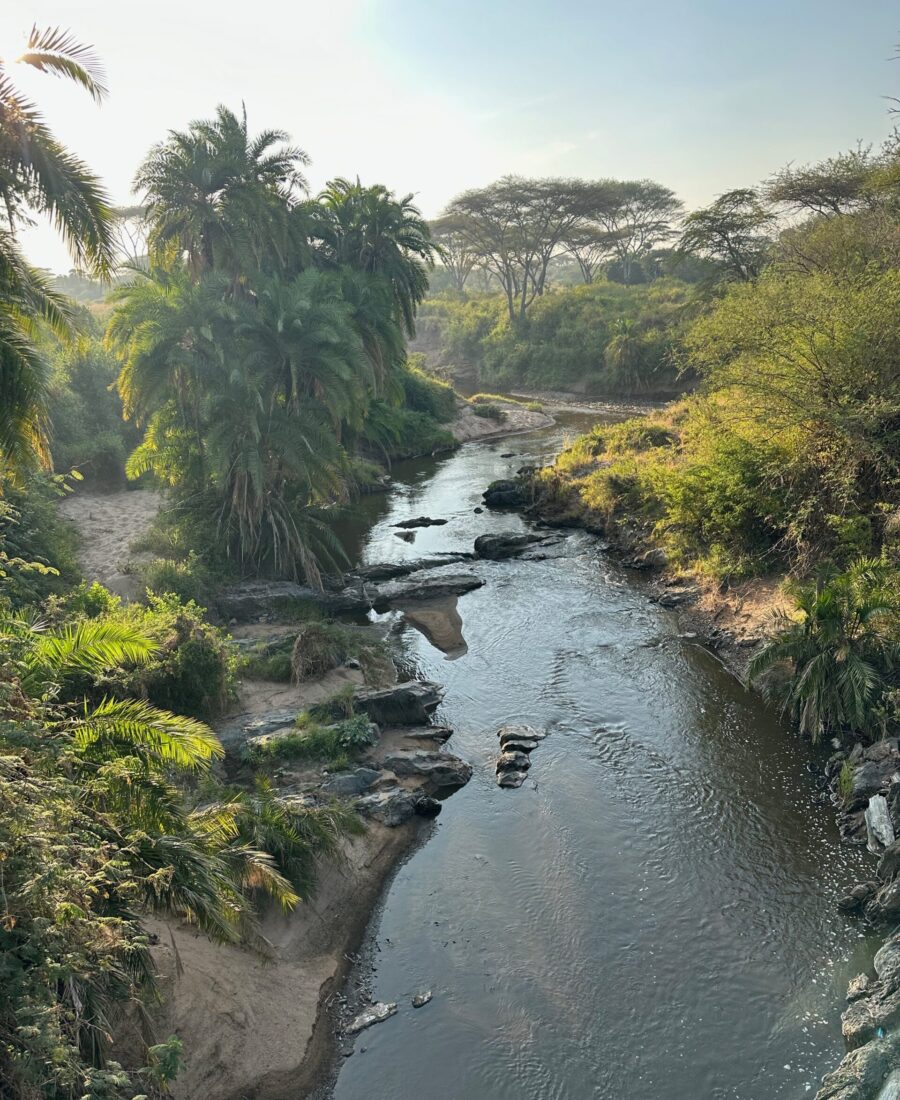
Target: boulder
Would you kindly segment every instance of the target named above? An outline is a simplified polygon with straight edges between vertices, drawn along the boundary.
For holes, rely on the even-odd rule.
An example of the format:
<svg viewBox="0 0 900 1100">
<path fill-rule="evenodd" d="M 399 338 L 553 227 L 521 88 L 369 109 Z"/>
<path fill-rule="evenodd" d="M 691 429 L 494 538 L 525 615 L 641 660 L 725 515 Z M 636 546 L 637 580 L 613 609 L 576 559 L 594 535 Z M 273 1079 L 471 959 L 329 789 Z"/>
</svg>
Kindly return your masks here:
<svg viewBox="0 0 900 1100">
<path fill-rule="evenodd" d="M 486 506 L 490 508 L 514 508 L 522 506 L 526 502 L 521 485 L 516 481 L 509 479 L 501 479 L 491 483 L 483 494 L 483 499 Z"/>
<path fill-rule="evenodd" d="M 427 681 L 409 681 L 383 689 L 371 689 L 358 692 L 354 699 L 355 706 L 366 713 L 372 721 L 380 725 L 420 726 L 427 723 L 430 714 L 439 704 L 443 696 L 443 689 L 437 684 Z"/>
<path fill-rule="evenodd" d="M 857 1000 L 866 995 L 870 989 L 870 978 L 865 974 L 860 974 L 851 980 L 848 986 L 846 1000 L 850 1002 Z"/>
<path fill-rule="evenodd" d="M 448 523 L 448 519 L 436 519 L 424 516 L 420 516 L 392 524 L 392 527 L 400 529 L 409 529 L 445 525 Z"/>
<path fill-rule="evenodd" d="M 417 805 L 421 797 L 418 792 L 407 790 L 395 785 L 362 796 L 356 800 L 355 805 L 358 811 L 365 816 L 371 817 L 390 827 L 396 827 L 411 819 L 417 812 Z"/>
<path fill-rule="evenodd" d="M 533 544 L 545 541 L 546 536 L 542 536 L 529 532 L 507 532 L 509 533 L 486 534 L 476 537 L 474 544 L 474 553 L 477 558 L 492 560 L 503 560 L 511 558 L 519 554 Z"/>
<path fill-rule="evenodd" d="M 546 736 L 546 732 L 537 729 L 526 725 L 511 725 L 502 726 L 497 733 L 500 743 L 501 749 L 510 741 L 542 741 Z"/>
<path fill-rule="evenodd" d="M 379 586 L 374 586 L 368 589 L 369 606 L 380 611 L 408 602 L 437 600 L 462 595 L 483 586 L 485 581 L 473 574 L 452 574 L 448 573 L 430 574 L 417 573 Z"/>
<path fill-rule="evenodd" d="M 372 1005 L 356 1016 L 346 1028 L 347 1034 L 355 1034 L 375 1024 L 382 1022 L 397 1013 L 397 1003 L 389 1003 L 379 1002 Z"/>
<path fill-rule="evenodd" d="M 509 771 L 527 771 L 530 766 L 530 759 L 528 755 L 523 752 L 517 751 L 503 751 L 496 760 L 496 771 L 499 773 Z"/>
<path fill-rule="evenodd" d="M 531 739 L 523 739 L 515 740 L 509 739 L 504 742 L 503 747 L 504 751 L 512 752 L 529 753 L 533 751 L 541 743 L 537 740 Z"/>
<path fill-rule="evenodd" d="M 527 772 L 523 771 L 502 771 L 497 774 L 497 784 L 502 788 L 517 788 L 521 787 L 527 777 Z"/>
<path fill-rule="evenodd" d="M 873 965 L 878 978 L 887 985 L 894 986 L 900 985 L 900 933 L 891 937 L 875 954 Z"/>
<path fill-rule="evenodd" d="M 878 1100 L 881 1090 L 893 1072 L 900 1054 L 900 1035 L 895 1034 L 877 1040 L 849 1053 L 836 1070 L 823 1077 L 822 1087 L 814 1100 L 870 1100 L 874 1097 Z"/>
<path fill-rule="evenodd" d="M 451 754 L 426 750 L 405 750 L 385 755 L 382 765 L 400 777 L 417 777 L 423 779 L 429 787 L 435 789 L 464 786 L 471 778 L 472 768 L 467 762 Z"/>
<path fill-rule="evenodd" d="M 415 804 L 415 813 L 420 816 L 427 818 L 434 818 L 438 816 L 442 809 L 442 803 L 438 800 L 430 796 L 420 795 Z"/>
<path fill-rule="evenodd" d="M 324 793 L 344 797 L 358 796 L 370 788 L 380 778 L 382 773 L 376 769 L 361 767 L 350 773 L 342 773 L 331 777 L 322 785 L 321 789 Z"/>
<path fill-rule="evenodd" d="M 472 559 L 472 554 L 464 552 L 442 554 L 429 557 L 412 559 L 402 562 L 376 563 L 356 568 L 346 575 L 350 578 L 356 578 L 366 581 L 380 582 L 406 576 L 412 573 L 436 568 Z"/>
<path fill-rule="evenodd" d="M 413 997 L 411 1003 L 414 1008 L 420 1008 L 426 1005 L 431 1001 L 433 996 L 432 992 L 429 990 L 418 994 Z"/>
<path fill-rule="evenodd" d="M 868 837 L 868 849 L 876 854 L 894 843 L 895 837 L 893 825 L 889 811 L 887 799 L 881 794 L 870 797 L 865 813 L 865 819 Z"/>
<path fill-rule="evenodd" d="M 404 730 L 403 735 L 403 739 L 418 740 L 424 740 L 442 743 L 446 741 L 453 735 L 454 731 L 452 727 L 440 725 L 433 726 L 420 726 Z"/>
<path fill-rule="evenodd" d="M 891 845 L 887 846 L 881 854 L 877 867 L 877 876 L 884 882 L 889 882 L 895 878 L 900 870 L 900 840 L 895 840 Z"/>
</svg>

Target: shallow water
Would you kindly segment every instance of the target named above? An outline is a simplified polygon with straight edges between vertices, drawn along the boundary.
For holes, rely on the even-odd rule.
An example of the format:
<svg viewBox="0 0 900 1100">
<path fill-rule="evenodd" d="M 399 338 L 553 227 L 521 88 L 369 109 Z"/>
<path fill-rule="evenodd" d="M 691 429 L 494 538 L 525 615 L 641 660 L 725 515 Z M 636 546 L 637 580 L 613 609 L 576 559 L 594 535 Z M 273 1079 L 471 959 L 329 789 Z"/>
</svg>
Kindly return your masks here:
<svg viewBox="0 0 900 1100">
<path fill-rule="evenodd" d="M 376 927 L 376 997 L 401 1004 L 397 1016 L 357 1037 L 354 1056 L 342 1062 L 334 1099 L 527 1100 L 672 1098 L 765 1100 L 809 1097 L 843 1053 L 838 1020 L 847 979 L 869 963 L 870 946 L 833 905 L 839 890 L 860 876 L 868 857 L 839 845 L 831 807 L 821 802 L 806 749 L 704 649 L 679 634 L 673 615 L 648 602 L 639 579 L 614 565 L 591 536 L 572 532 L 546 560 L 474 564 L 487 584 L 458 600 L 468 652 L 451 661 L 395 615 L 406 657 L 418 674 L 445 684 L 447 696 L 436 718 L 457 729 L 449 747 L 475 765 L 472 783 L 446 802 L 433 837 L 402 867 L 391 886 Z M 452 456 L 397 467 L 390 496 L 365 498 L 361 520 L 344 534 L 351 550 L 369 562 L 470 547 L 477 533 L 524 527 L 518 516 L 473 513 L 487 482 L 556 453 L 565 437 L 589 418 L 570 416 L 565 424 L 541 433 L 464 447 Z M 542 726 L 550 734 L 533 754 L 529 779 L 521 790 L 499 790 L 493 772 L 497 727 L 510 721 Z M 446 526 L 421 530 L 411 546 L 397 538 L 389 524 L 420 513 L 451 520 Z M 410 997 L 429 988 L 435 999 L 421 1011 L 410 1008 Z"/>
</svg>

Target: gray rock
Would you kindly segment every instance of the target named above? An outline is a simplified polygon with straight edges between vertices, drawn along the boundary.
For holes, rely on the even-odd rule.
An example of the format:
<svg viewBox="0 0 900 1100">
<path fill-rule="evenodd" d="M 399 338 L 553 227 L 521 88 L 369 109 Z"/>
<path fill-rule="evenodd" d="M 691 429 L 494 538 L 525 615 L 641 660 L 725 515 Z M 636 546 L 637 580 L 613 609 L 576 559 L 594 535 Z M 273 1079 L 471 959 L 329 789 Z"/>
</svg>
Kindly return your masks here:
<svg viewBox="0 0 900 1100">
<path fill-rule="evenodd" d="M 527 772 L 523 771 L 502 771 L 497 774 L 497 784 L 502 788 L 517 788 L 522 786 L 527 776 Z"/>
<path fill-rule="evenodd" d="M 441 743 L 445 742 L 453 735 L 454 731 L 452 727 L 440 725 L 427 726 L 419 726 L 404 730 L 403 735 L 403 739 L 416 740 L 423 740 Z"/>
<path fill-rule="evenodd" d="M 866 995 L 870 989 L 870 980 L 868 976 L 864 974 L 860 974 L 853 978 L 848 985 L 847 996 L 847 1001 L 850 1002 L 857 1000 Z"/>
<path fill-rule="evenodd" d="M 432 992 L 429 990 L 414 996 L 411 1001 L 413 1008 L 420 1008 L 428 1004 L 432 1000 L 433 996 Z"/>
<path fill-rule="evenodd" d="M 325 793 L 344 797 L 357 796 L 368 790 L 380 778 L 382 773 L 376 769 L 361 767 L 350 773 L 343 773 L 331 777 L 320 789 Z"/>
<path fill-rule="evenodd" d="M 355 1034 L 369 1027 L 388 1019 L 397 1012 L 397 1003 L 377 1002 L 356 1016 L 346 1028 L 347 1034 Z"/>
<path fill-rule="evenodd" d="M 887 800 L 883 795 L 878 794 L 870 798 L 865 813 L 865 819 L 868 836 L 868 847 L 870 851 L 877 853 L 893 844 L 895 839 L 894 827 L 890 815 Z"/>
<path fill-rule="evenodd" d="M 399 725 L 404 726 L 417 726 L 427 724 L 430 714 L 439 704 L 443 696 L 443 689 L 437 684 L 427 681 L 409 681 L 383 689 L 372 689 L 358 692 L 354 700 L 356 707 L 368 714 L 371 720 L 381 726 Z"/>
<path fill-rule="evenodd" d="M 435 789 L 464 786 L 471 778 L 472 768 L 467 762 L 451 754 L 426 750 L 413 750 L 396 752 L 385 756 L 383 762 L 384 767 L 403 777 L 418 777 L 424 779 L 429 786 Z"/>
<path fill-rule="evenodd" d="M 420 516 L 395 523 L 391 527 L 402 529 L 422 528 L 425 527 L 445 525 L 448 523 L 448 519 L 436 519 L 424 516 Z"/>
<path fill-rule="evenodd" d="M 890 985 L 900 985 L 900 934 L 892 936 L 879 950 L 874 957 L 874 969 L 880 980 Z"/>
<path fill-rule="evenodd" d="M 474 551 L 477 558 L 492 560 L 505 560 L 516 556 L 533 544 L 545 541 L 546 537 L 529 532 L 521 533 L 508 532 L 510 533 L 485 534 L 477 537 L 474 543 Z"/>
<path fill-rule="evenodd" d="M 821 1090 L 815 1095 L 817 1100 L 885 1100 L 878 1095 L 893 1072 L 900 1054 L 900 1035 L 894 1034 L 872 1042 L 848 1054 L 837 1069 L 824 1077 Z"/>
<path fill-rule="evenodd" d="M 884 882 L 889 882 L 895 878 L 900 870 L 900 840 L 895 840 L 892 844 L 885 848 L 880 857 L 877 867 L 877 876 Z"/>
<path fill-rule="evenodd" d="M 411 559 L 403 562 L 389 563 L 376 563 L 354 569 L 347 577 L 368 581 L 379 582 L 407 576 L 412 573 L 438 568 L 448 565 L 471 560 L 473 555 L 464 552 L 443 554 L 424 558 Z"/>
<path fill-rule="evenodd" d="M 531 739 L 525 739 L 515 740 L 509 739 L 504 742 L 503 747 L 504 751 L 512 752 L 529 753 L 533 751 L 541 743 L 537 740 Z"/>
<path fill-rule="evenodd" d="M 414 573 L 407 577 L 387 582 L 382 585 L 368 588 L 369 605 L 377 610 L 386 610 L 394 606 L 410 602 L 441 599 L 453 596 L 460 596 L 483 586 L 484 582 L 481 578 L 473 574 L 427 573 Z"/>
<path fill-rule="evenodd" d="M 500 728 L 497 733 L 502 748 L 510 741 L 522 740 L 531 741 L 542 741 L 546 736 L 546 732 L 537 729 L 526 725 L 507 725 Z"/>
<path fill-rule="evenodd" d="M 393 786 L 367 794 L 357 799 L 355 804 L 360 813 L 379 821 L 388 827 L 396 827 L 411 819 L 416 813 L 417 804 L 421 796 L 416 792 Z"/>
<path fill-rule="evenodd" d="M 524 494 L 519 482 L 509 479 L 501 479 L 490 484 L 483 494 L 483 499 L 486 506 L 492 508 L 519 507 L 525 503 Z"/>
<path fill-rule="evenodd" d="M 530 759 L 528 755 L 523 752 L 515 751 L 504 751 L 498 757 L 496 763 L 496 771 L 499 773 L 508 771 L 523 772 L 527 771 L 530 766 Z"/>
</svg>

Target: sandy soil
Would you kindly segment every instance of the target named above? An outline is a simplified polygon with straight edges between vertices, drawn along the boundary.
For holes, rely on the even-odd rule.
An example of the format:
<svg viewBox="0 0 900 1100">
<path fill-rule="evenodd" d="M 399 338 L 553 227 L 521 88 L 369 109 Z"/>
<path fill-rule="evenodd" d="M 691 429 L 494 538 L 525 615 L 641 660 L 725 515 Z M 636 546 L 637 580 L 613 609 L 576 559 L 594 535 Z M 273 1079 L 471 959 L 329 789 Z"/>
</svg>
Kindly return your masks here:
<svg viewBox="0 0 900 1100">
<path fill-rule="evenodd" d="M 499 437 L 551 426 L 554 422 L 553 417 L 544 412 L 533 411 L 519 405 L 497 401 L 496 404 L 501 405 L 505 415 L 502 423 L 475 414 L 473 406 L 467 404 L 461 407 L 456 419 L 449 424 L 449 429 L 458 443 Z"/>
<path fill-rule="evenodd" d="M 136 490 L 102 494 L 76 491 L 59 503 L 60 512 L 75 525 L 81 539 L 79 558 L 85 577 L 90 581 L 99 581 L 116 594 L 130 600 L 139 596 L 137 580 L 125 573 L 124 566 L 131 556 L 130 545 L 145 533 L 162 504 L 162 493 L 152 490 Z"/>
</svg>

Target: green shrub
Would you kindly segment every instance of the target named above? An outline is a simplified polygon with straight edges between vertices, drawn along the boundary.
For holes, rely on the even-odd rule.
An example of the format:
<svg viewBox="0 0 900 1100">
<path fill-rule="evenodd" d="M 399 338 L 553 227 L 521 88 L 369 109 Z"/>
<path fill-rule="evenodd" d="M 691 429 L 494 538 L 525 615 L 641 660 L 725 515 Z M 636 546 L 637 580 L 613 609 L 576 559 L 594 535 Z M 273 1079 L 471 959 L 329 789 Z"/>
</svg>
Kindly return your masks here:
<svg viewBox="0 0 900 1100">
<path fill-rule="evenodd" d="M 480 403 L 472 406 L 472 410 L 475 415 L 479 417 L 492 420 L 496 422 L 502 422 L 505 418 L 505 412 L 499 405 L 492 403 Z"/>
<path fill-rule="evenodd" d="M 177 560 L 170 558 L 156 558 L 139 569 L 141 580 L 148 591 L 158 595 L 168 593 L 174 594 L 184 603 L 192 601 L 198 602 L 208 595 L 211 583 L 209 573 L 196 551 L 191 550 L 185 559 Z"/>
<path fill-rule="evenodd" d="M 136 669 L 119 669 L 111 680 L 118 693 L 146 698 L 156 706 L 194 717 L 208 719 L 224 711 L 235 692 L 238 659 L 228 642 L 226 633 L 205 621 L 203 609 L 193 601 L 183 602 L 174 594 L 150 595 L 148 608 L 132 605 L 119 611 L 115 616 L 137 624 L 160 645 L 159 652 L 145 665 Z"/>
<path fill-rule="evenodd" d="M 412 355 L 400 375 L 406 407 L 410 410 L 423 413 L 440 423 L 448 422 L 454 418 L 457 410 L 458 396 L 449 384 L 433 376 L 423 369 L 425 357 L 420 355 Z"/>
<path fill-rule="evenodd" d="M 845 805 L 850 802 L 853 786 L 853 779 L 855 767 L 849 760 L 845 760 L 842 765 L 838 780 L 838 790 L 841 798 Z"/>
<path fill-rule="evenodd" d="M 307 713 L 308 719 L 314 722 L 327 722 L 352 717 L 354 713 L 354 703 L 356 688 L 351 683 L 328 698 L 310 706 Z"/>
<path fill-rule="evenodd" d="M 321 761 L 329 763 L 335 771 L 347 765 L 351 758 L 373 743 L 375 734 L 372 725 L 365 715 L 355 715 L 330 725 L 323 725 L 313 720 L 308 712 L 297 719 L 302 725 L 294 732 L 284 735 L 260 740 L 246 748 L 244 755 L 247 761 L 254 764 L 264 764 L 276 761 L 295 760 Z"/>
</svg>

